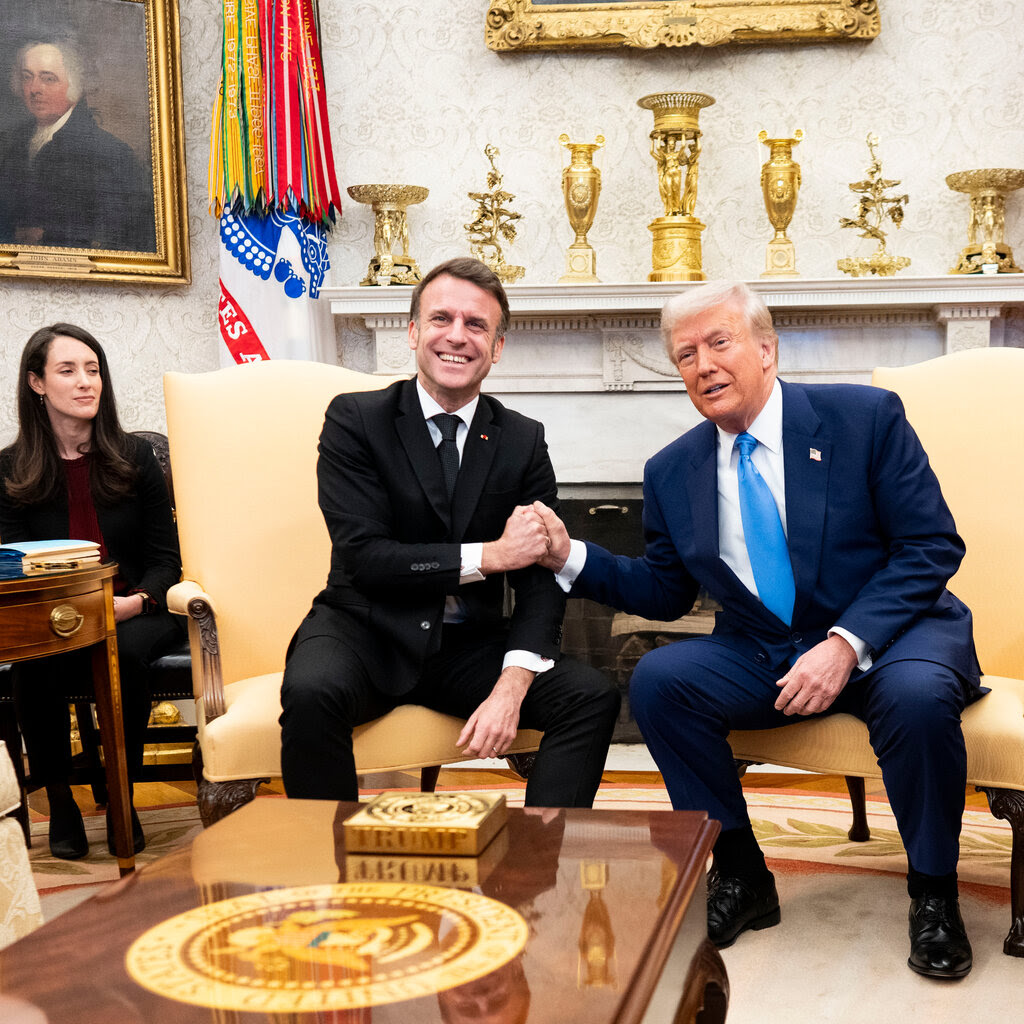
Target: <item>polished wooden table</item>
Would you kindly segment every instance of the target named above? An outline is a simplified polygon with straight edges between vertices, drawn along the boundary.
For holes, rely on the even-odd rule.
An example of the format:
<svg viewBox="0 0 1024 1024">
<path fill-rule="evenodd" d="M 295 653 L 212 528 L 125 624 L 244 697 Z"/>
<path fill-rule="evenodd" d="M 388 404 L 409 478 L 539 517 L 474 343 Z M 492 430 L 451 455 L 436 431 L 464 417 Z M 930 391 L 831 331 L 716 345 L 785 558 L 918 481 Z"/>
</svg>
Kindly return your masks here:
<svg viewBox="0 0 1024 1024">
<path fill-rule="evenodd" d="M 0 662 L 16 662 L 91 647 L 95 699 L 103 745 L 106 776 L 119 869 L 122 876 L 135 870 L 130 821 L 130 802 L 126 766 L 116 634 L 113 609 L 113 580 L 118 568 L 115 562 L 93 568 L 0 580 Z"/>
<path fill-rule="evenodd" d="M 724 1020 L 729 988 L 724 965 L 706 937 L 705 866 L 719 826 L 697 811 L 510 811 L 508 823 L 479 858 L 455 863 L 445 858 L 346 854 L 342 823 L 359 805 L 268 797 L 258 799 L 207 829 L 190 846 L 150 864 L 0 953 L 0 1007 L 36 1007 L 50 1024 L 170 1024 L 272 1021 L 293 1024 L 458 1024 L 713 1024 Z M 394 907 L 439 892 L 458 906 L 421 946 L 420 957 L 437 962 L 442 939 L 469 933 L 459 906 L 480 901 L 517 920 L 524 945 L 496 955 L 467 983 L 452 984 L 454 973 L 429 993 L 408 996 L 417 980 L 396 937 L 406 928 L 412 943 L 430 929 L 406 915 L 368 937 L 383 915 L 371 910 L 354 921 L 363 930 L 353 938 L 353 912 L 332 910 L 324 891 L 337 892 L 339 880 L 350 893 L 386 888 Z M 318 1001 L 317 983 L 391 969 L 389 1001 L 345 1008 Z M 242 975 L 253 980 L 242 1004 L 213 1006 L 212 984 Z M 477 939 L 500 949 L 499 924 L 481 928 Z M 275 919 L 266 906 L 287 899 L 301 909 Z"/>
</svg>

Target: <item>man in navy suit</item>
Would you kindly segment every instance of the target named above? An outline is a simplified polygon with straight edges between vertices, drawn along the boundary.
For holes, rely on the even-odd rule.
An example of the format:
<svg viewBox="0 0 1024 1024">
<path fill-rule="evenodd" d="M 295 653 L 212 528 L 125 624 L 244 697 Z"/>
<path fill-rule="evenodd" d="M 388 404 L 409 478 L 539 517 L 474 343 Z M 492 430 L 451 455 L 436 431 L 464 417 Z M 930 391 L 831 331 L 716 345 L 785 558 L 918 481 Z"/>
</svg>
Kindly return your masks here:
<svg viewBox="0 0 1024 1024">
<path fill-rule="evenodd" d="M 333 544 L 328 582 L 291 642 L 282 687 L 282 763 L 284 784 L 289 797 L 355 800 L 358 795 L 351 730 L 401 704 L 421 704 L 468 720 L 457 743 L 472 757 L 500 757 L 508 750 L 519 726 L 545 731 L 525 792 L 528 806 L 589 807 L 597 791 L 620 701 L 616 687 L 595 669 L 559 656 L 565 595 L 549 572 L 534 563 L 547 546 L 546 532 L 529 505 L 556 501 L 556 485 L 541 426 L 480 392 L 482 381 L 500 357 L 509 320 L 508 300 L 497 276 L 477 259 L 454 259 L 433 268 L 413 291 L 408 336 L 417 361 L 417 377 L 374 392 L 338 395 L 329 406 L 319 444 L 319 500 Z M 505 612 L 505 580 L 516 596 L 511 615 Z"/>
<path fill-rule="evenodd" d="M 662 337 L 695 407 L 707 419 L 651 458 L 644 473 L 645 554 L 636 560 L 612 555 L 597 546 L 570 540 L 557 517 L 538 505 L 552 543 L 543 561 L 573 593 L 659 621 L 686 614 L 702 586 L 722 606 L 712 634 L 659 648 L 641 659 L 631 682 L 631 705 L 677 809 L 705 809 L 723 824 L 709 886 L 708 933 L 719 947 L 729 946 L 743 930 L 771 927 L 781 919 L 774 881 L 753 834 L 727 739 L 729 730 L 782 726 L 801 716 L 848 711 L 865 720 L 909 858 L 911 968 L 935 977 L 961 977 L 971 969 L 971 950 L 958 909 L 956 865 L 966 782 L 966 755 L 960 724 L 961 709 L 981 693 L 970 610 L 944 588 L 965 552 L 924 451 L 894 393 L 863 386 L 787 384 L 776 380 L 777 337 L 765 304 L 744 285 L 714 284 L 671 298 L 663 310 Z M 748 472 L 766 484 L 782 560 L 766 570 L 756 548 L 772 530 L 753 519 L 740 477 Z M 752 447 L 753 472 L 738 464 Z"/>
</svg>

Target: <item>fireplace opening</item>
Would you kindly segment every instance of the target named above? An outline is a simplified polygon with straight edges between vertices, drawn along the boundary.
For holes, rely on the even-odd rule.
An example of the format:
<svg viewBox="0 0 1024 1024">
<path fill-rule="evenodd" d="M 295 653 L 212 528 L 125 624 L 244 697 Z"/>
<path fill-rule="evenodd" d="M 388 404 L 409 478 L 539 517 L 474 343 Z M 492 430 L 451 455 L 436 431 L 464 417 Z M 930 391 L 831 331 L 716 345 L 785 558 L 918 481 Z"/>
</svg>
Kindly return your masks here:
<svg viewBox="0 0 1024 1024">
<path fill-rule="evenodd" d="M 658 622 L 616 611 L 593 601 L 577 598 L 568 600 L 563 631 L 563 652 L 600 669 L 615 681 L 622 695 L 622 706 L 613 736 L 613 743 L 643 742 L 629 705 L 628 686 L 634 668 L 643 655 L 656 648 L 689 636 L 705 635 L 712 631 L 717 605 L 702 591 L 691 613 L 673 622 Z M 560 501 L 561 514 L 571 537 L 596 543 L 613 553 L 634 557 L 643 554 L 642 498 L 592 500 L 571 498 Z"/>
</svg>

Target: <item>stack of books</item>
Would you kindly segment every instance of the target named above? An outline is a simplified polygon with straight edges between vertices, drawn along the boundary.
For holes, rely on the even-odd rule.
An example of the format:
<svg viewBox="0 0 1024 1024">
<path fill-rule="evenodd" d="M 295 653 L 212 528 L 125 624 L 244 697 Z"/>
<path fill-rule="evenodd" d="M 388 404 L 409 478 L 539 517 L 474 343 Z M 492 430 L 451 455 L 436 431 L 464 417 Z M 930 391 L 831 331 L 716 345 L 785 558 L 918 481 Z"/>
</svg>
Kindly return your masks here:
<svg viewBox="0 0 1024 1024">
<path fill-rule="evenodd" d="M 0 545 L 0 579 L 8 579 L 48 572 L 62 572 L 86 568 L 99 564 L 100 558 L 99 545 L 91 541 L 68 539 L 29 541 Z"/>
</svg>

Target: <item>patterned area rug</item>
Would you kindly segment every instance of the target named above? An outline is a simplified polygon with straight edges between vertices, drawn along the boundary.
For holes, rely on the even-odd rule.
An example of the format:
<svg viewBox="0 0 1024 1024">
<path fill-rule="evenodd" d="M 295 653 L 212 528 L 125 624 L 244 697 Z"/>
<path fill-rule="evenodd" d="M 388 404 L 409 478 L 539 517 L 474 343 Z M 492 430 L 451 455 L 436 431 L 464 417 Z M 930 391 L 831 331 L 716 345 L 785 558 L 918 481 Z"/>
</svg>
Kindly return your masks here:
<svg viewBox="0 0 1024 1024">
<path fill-rule="evenodd" d="M 755 830 L 776 876 L 783 909 L 781 926 L 745 935 L 723 954 L 732 985 L 728 1024 L 886 1024 L 890 1021 L 953 1024 L 985 1017 L 1017 1019 L 1024 982 L 1024 960 L 1004 956 L 1001 946 L 1009 924 L 1009 877 L 1011 834 L 1007 824 L 978 809 L 965 812 L 960 868 L 962 910 L 975 950 L 975 970 L 961 982 L 942 982 L 921 978 L 907 969 L 905 857 L 888 803 L 875 798 L 867 801 L 871 839 L 863 844 L 848 841 L 850 813 L 847 795 L 765 788 L 745 790 Z M 36 823 L 30 856 L 47 920 L 71 907 L 117 879 L 116 861 L 106 853 L 104 817 L 86 817 L 91 853 L 79 862 L 62 862 L 48 856 L 45 821 Z M 148 848 L 136 860 L 141 866 L 188 842 L 201 830 L 194 803 L 140 811 Z M 603 785 L 595 806 L 605 808 L 667 810 L 671 807 L 661 786 Z M 523 804 L 523 786 L 511 784 L 500 788 L 467 786 L 458 788 L 504 792 L 511 807 Z"/>
</svg>

